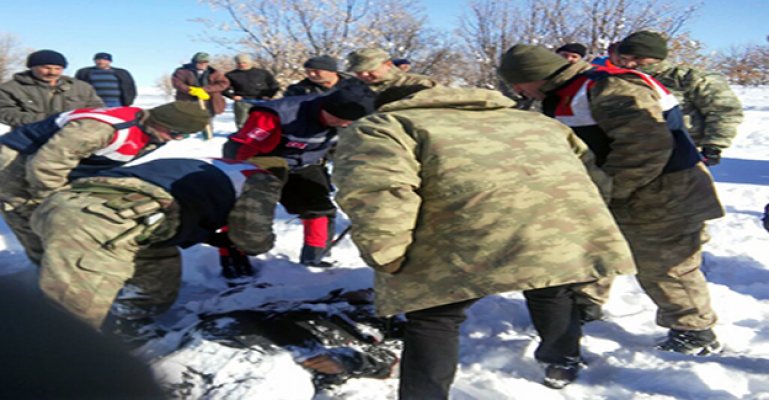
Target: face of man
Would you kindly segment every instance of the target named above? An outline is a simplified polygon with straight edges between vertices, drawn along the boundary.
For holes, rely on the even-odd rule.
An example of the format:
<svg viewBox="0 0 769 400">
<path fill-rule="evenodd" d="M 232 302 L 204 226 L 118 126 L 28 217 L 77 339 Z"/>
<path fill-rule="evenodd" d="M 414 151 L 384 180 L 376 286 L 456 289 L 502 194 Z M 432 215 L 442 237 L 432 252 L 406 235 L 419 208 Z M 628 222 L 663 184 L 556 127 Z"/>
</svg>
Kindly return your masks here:
<svg viewBox="0 0 769 400">
<path fill-rule="evenodd" d="M 196 69 L 200 71 L 203 71 L 207 69 L 209 65 L 209 62 L 207 61 L 203 62 L 199 62 L 195 63 Z"/>
<path fill-rule="evenodd" d="M 558 54 L 567 60 L 569 63 L 573 64 L 582 59 L 582 56 L 577 53 L 570 52 L 566 51 L 560 51 L 556 54 Z"/>
<path fill-rule="evenodd" d="M 305 72 L 308 79 L 313 82 L 320 85 L 324 86 L 329 87 L 333 86 L 339 79 L 339 75 L 335 72 L 324 70 L 319 69 L 305 68 Z"/>
<path fill-rule="evenodd" d="M 174 140 L 180 140 L 185 138 L 188 134 L 173 131 L 163 126 L 156 124 L 149 124 L 147 127 L 147 132 L 151 134 L 152 139 L 151 142 L 155 144 L 159 144 L 168 142 Z"/>
<path fill-rule="evenodd" d="M 360 79 L 367 83 L 376 83 L 381 81 L 389 74 L 391 70 L 394 66 L 392 61 L 388 60 L 375 69 L 368 71 L 359 71 L 354 74 Z"/>
<path fill-rule="evenodd" d="M 512 88 L 518 93 L 525 96 L 525 97 L 537 100 L 544 100 L 546 96 L 539 89 L 548 81 L 544 80 L 540 80 L 536 81 L 521 83 L 513 84 Z"/>
<path fill-rule="evenodd" d="M 409 64 L 400 64 L 402 65 L 398 65 L 398 67 L 401 71 L 406 72 L 407 72 L 411 69 L 411 65 Z"/>
<path fill-rule="evenodd" d="M 111 61 L 110 60 L 102 59 L 95 59 L 94 62 L 97 68 L 102 69 L 109 69 L 111 65 Z"/>
<path fill-rule="evenodd" d="M 252 65 L 250 62 L 244 61 L 242 61 L 237 63 L 237 68 L 241 70 L 247 70 L 251 69 Z"/>
<path fill-rule="evenodd" d="M 35 77 L 43 81 L 50 83 L 51 85 L 55 85 L 59 78 L 62 74 L 64 69 L 62 66 L 56 65 L 43 65 L 31 67 L 30 69 Z"/>
<path fill-rule="evenodd" d="M 339 118 L 331 114 L 324 110 L 321 110 L 321 121 L 325 126 L 332 127 L 338 127 L 343 128 L 351 125 L 354 121 Z"/>
<path fill-rule="evenodd" d="M 661 61 L 661 60 L 655 58 L 641 57 L 637 57 L 633 55 L 620 54 L 618 58 L 619 58 L 619 65 L 627 68 L 634 69 L 650 65 L 655 64 Z"/>
</svg>

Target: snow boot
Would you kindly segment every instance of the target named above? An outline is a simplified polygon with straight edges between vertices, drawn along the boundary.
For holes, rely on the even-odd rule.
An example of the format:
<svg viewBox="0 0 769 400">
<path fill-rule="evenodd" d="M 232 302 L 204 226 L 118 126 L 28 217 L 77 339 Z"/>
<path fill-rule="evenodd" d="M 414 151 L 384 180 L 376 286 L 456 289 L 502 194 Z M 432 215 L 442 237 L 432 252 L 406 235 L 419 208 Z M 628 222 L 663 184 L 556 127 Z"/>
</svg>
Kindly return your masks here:
<svg viewBox="0 0 769 400">
<path fill-rule="evenodd" d="M 658 344 L 656 348 L 660 350 L 700 356 L 720 353 L 724 348 L 718 341 L 712 329 L 700 330 L 701 331 L 689 330 L 681 330 L 671 329 L 668 334 L 667 338 Z"/>
<path fill-rule="evenodd" d="M 567 362 L 565 363 L 549 363 L 545 365 L 545 377 L 543 383 L 546 386 L 553 389 L 561 389 L 577 379 L 580 366 L 580 362 Z"/>
<path fill-rule="evenodd" d="M 307 266 L 322 267 L 326 268 L 332 266 L 332 264 L 328 262 L 322 260 L 326 253 L 326 249 L 323 247 L 319 247 L 307 245 L 304 245 L 301 251 L 300 258 L 300 263 Z"/>
</svg>

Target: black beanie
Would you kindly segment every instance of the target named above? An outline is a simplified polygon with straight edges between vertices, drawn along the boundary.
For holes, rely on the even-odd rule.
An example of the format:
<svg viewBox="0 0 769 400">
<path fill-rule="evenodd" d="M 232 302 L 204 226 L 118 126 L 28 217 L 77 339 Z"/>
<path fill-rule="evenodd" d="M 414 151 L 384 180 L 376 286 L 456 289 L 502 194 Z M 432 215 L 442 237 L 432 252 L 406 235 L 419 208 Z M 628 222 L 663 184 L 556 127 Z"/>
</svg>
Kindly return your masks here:
<svg viewBox="0 0 769 400">
<path fill-rule="evenodd" d="M 104 52 L 99 52 L 94 55 L 94 60 L 102 59 L 110 61 L 113 61 L 111 54 Z"/>
<path fill-rule="evenodd" d="M 529 45 L 519 44 L 510 48 L 502 57 L 498 72 L 499 76 L 508 84 L 524 83 L 548 79 L 561 69 L 569 65 L 567 60 L 553 52 L 543 47 Z"/>
<path fill-rule="evenodd" d="M 320 55 L 322 56 L 313 57 L 307 60 L 303 65 L 304 68 L 323 70 L 334 72 L 337 72 L 338 70 L 337 60 L 331 56 L 325 55 Z"/>
<path fill-rule="evenodd" d="M 583 45 L 579 43 L 568 43 L 558 48 L 555 52 L 558 53 L 562 51 L 579 54 L 582 58 L 587 54 L 587 48 Z"/>
<path fill-rule="evenodd" d="M 663 60 L 667 57 L 668 52 L 666 40 L 661 34 L 650 31 L 640 31 L 632 34 L 623 39 L 618 48 L 619 54 L 631 55 L 640 58 L 651 58 Z"/>
<path fill-rule="evenodd" d="M 336 86 L 330 93 L 320 98 L 321 109 L 338 118 L 351 121 L 361 118 L 371 113 L 375 110 L 374 105 L 376 94 L 364 83 L 360 81 L 351 79 L 344 81 Z"/>
<path fill-rule="evenodd" d="M 52 50 L 40 50 L 29 54 L 27 59 L 26 66 L 29 68 L 37 66 L 48 65 L 57 65 L 66 68 L 68 64 L 66 58 L 62 54 Z"/>
</svg>

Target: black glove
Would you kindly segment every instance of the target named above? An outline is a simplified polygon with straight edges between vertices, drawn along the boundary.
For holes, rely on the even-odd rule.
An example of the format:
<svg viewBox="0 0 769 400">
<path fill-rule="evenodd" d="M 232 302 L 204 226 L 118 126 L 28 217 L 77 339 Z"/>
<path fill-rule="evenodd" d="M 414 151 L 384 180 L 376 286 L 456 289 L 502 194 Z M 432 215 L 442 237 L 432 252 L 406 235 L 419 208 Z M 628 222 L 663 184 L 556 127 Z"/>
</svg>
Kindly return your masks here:
<svg viewBox="0 0 769 400">
<path fill-rule="evenodd" d="M 769 232 L 769 205 L 768 203 L 765 207 L 764 212 L 763 219 L 762 217 L 763 226 L 765 229 L 766 230 Z"/>
<path fill-rule="evenodd" d="M 721 149 L 715 146 L 709 145 L 702 146 L 701 154 L 704 159 L 704 163 L 708 166 L 714 166 L 720 163 L 721 153 Z"/>
<path fill-rule="evenodd" d="M 253 276 L 254 274 L 253 268 L 247 255 L 233 246 L 219 247 L 220 259 L 220 263 L 222 270 L 222 274 L 225 278 L 230 279 L 239 278 L 247 276 Z"/>
</svg>

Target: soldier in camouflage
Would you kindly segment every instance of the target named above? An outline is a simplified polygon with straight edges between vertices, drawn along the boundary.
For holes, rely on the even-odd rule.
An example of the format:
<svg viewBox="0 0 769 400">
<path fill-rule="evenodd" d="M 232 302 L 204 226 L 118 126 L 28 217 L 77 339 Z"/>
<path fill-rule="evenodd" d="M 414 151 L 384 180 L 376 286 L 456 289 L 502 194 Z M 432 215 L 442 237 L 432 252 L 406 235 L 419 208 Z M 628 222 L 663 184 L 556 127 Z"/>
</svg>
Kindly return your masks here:
<svg viewBox="0 0 769 400">
<path fill-rule="evenodd" d="M 44 120 L 18 127 L 0 138 L 0 200 L 3 216 L 33 262 L 39 263 L 42 250 L 37 236 L 30 230 L 29 219 L 36 206 L 48 195 L 67 184 L 70 179 L 86 176 L 98 170 L 121 165 L 156 148 L 170 140 L 180 139 L 188 134 L 200 131 L 208 123 L 209 116 L 193 102 L 173 102 L 147 110 L 136 107 L 96 108 L 79 109 L 54 115 Z"/>
<path fill-rule="evenodd" d="M 525 290 L 534 323 L 543 339 L 534 355 L 548 366 L 546 383 L 558 387 L 563 370 L 574 380 L 580 358 L 579 343 L 581 331 L 570 284 L 635 272 L 630 251 L 590 175 L 599 181 L 606 176 L 594 166 L 591 152 L 567 127 L 540 114 L 512 109 L 514 102 L 493 90 L 407 86 L 390 88 L 378 95 L 379 113 L 360 119 L 340 133 L 333 178 L 339 189 L 336 200 L 352 221 L 352 237 L 364 261 L 375 270 L 376 307 L 379 315 L 407 314 L 399 393 L 401 399 L 447 399 L 458 361 L 458 328 L 465 319 L 465 310 L 478 299 L 488 295 L 515 290 Z"/>
<path fill-rule="evenodd" d="M 374 92 L 380 92 L 390 87 L 397 86 L 419 85 L 429 87 L 435 86 L 435 82 L 429 77 L 422 75 L 403 72 L 402 70 L 395 66 L 389 54 L 381 48 L 364 48 L 350 53 L 347 58 L 348 70 L 353 73 L 360 79 L 365 82 Z"/>
<path fill-rule="evenodd" d="M 144 320 L 167 309 L 175 300 L 180 283 L 181 259 L 177 246 L 184 248 L 203 242 L 221 246 L 228 242 L 249 255 L 262 254 L 273 246 L 272 220 L 283 182 L 279 177 L 286 169 L 285 161 L 272 159 L 271 173 L 258 166 L 263 160 L 247 162 L 213 159 L 141 159 L 129 165 L 101 171 L 95 176 L 74 180 L 71 186 L 48 197 L 37 209 L 31 219 L 32 228 L 44 245 L 39 284 L 45 295 L 95 328 L 100 328 L 110 312 L 111 321 Z M 227 233 L 216 232 L 226 224 L 229 228 Z"/>
<path fill-rule="evenodd" d="M 665 60 L 668 54 L 667 43 L 663 36 L 655 32 L 641 31 L 632 34 L 625 38 L 618 47 L 621 66 L 638 70 L 654 77 L 675 95 L 682 107 L 687 130 L 704 157 L 706 165 L 711 166 L 719 164 L 722 150 L 729 147 L 737 133 L 737 129 L 743 118 L 742 106 L 738 98 L 730 88 L 724 76 L 712 71 L 705 71 L 681 65 L 675 65 Z"/>
<path fill-rule="evenodd" d="M 658 82 L 646 74 L 631 70 L 592 66 L 582 60 L 572 65 L 543 47 L 515 45 L 503 56 L 499 72 L 503 79 L 517 91 L 531 97 L 543 100 L 543 111 L 571 127 L 596 155 L 597 165 L 614 179 L 609 206 L 631 247 L 638 270 L 637 280 L 658 307 L 657 324 L 669 329 L 668 339 L 659 345 L 661 349 L 698 354 L 716 352 L 721 348 L 711 328 L 716 324 L 716 315 L 711 307 L 706 279 L 700 270 L 701 258 L 701 233 L 705 221 L 723 216 L 723 211 L 716 194 L 712 179 L 683 125 L 680 110 L 674 97 Z M 599 303 L 609 293 L 590 293 Z"/>
</svg>

